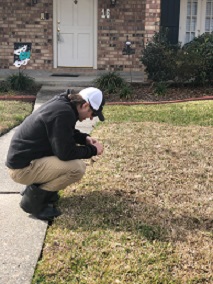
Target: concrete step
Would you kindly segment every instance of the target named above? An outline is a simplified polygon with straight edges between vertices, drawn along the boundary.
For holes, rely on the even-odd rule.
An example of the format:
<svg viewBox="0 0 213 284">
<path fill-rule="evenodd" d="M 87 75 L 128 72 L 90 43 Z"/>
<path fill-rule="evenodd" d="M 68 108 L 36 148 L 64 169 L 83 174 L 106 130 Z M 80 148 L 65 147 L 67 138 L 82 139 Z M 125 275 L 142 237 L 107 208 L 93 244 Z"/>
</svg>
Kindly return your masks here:
<svg viewBox="0 0 213 284">
<path fill-rule="evenodd" d="M 40 90 L 37 94 L 36 98 L 36 102 L 39 104 L 43 103 L 48 100 L 52 98 L 56 95 L 60 94 L 66 91 L 68 88 L 71 89 L 75 90 L 75 92 L 78 92 L 84 88 L 85 87 L 79 87 L 67 86 L 67 87 L 56 85 L 58 86 L 51 86 L 43 85 Z"/>
<path fill-rule="evenodd" d="M 93 80 L 96 78 L 91 76 L 89 77 L 84 77 L 80 79 L 80 76 L 79 79 L 66 77 L 54 77 L 48 78 L 50 77 L 44 78 L 36 78 L 36 82 L 43 85 L 43 86 L 54 87 L 78 87 L 80 86 L 85 87 L 89 86 L 94 85 Z"/>
</svg>

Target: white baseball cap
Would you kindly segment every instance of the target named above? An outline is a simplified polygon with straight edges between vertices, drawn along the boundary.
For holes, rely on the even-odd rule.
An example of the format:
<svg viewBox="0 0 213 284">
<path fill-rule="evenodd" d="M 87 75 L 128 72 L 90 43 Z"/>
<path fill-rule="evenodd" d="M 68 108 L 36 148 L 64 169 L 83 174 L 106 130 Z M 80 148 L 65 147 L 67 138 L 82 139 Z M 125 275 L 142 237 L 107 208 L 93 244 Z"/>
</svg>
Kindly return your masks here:
<svg viewBox="0 0 213 284">
<path fill-rule="evenodd" d="M 92 87 L 88 87 L 80 91 L 79 93 L 85 101 L 89 103 L 91 108 L 93 111 L 94 116 L 99 116 L 97 117 L 101 120 L 99 121 L 104 121 L 104 117 L 102 112 L 105 102 L 102 91 L 96 88 Z"/>
</svg>

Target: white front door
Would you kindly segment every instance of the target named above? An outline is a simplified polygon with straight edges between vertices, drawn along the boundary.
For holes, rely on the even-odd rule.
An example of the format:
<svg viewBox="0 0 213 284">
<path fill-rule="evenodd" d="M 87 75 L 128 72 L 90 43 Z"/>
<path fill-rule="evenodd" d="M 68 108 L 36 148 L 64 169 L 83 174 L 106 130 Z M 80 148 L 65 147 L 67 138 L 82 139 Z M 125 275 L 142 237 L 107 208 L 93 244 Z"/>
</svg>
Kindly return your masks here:
<svg viewBox="0 0 213 284">
<path fill-rule="evenodd" d="M 94 4 L 94 0 L 57 0 L 56 22 L 57 42 L 57 66 L 62 67 L 94 67 Z"/>
<path fill-rule="evenodd" d="M 212 32 L 213 30 L 213 0 L 181 0 L 180 11 L 180 18 L 179 37 L 179 41 L 183 44 L 184 44 L 190 41 L 195 37 L 199 36 L 205 32 Z"/>
</svg>

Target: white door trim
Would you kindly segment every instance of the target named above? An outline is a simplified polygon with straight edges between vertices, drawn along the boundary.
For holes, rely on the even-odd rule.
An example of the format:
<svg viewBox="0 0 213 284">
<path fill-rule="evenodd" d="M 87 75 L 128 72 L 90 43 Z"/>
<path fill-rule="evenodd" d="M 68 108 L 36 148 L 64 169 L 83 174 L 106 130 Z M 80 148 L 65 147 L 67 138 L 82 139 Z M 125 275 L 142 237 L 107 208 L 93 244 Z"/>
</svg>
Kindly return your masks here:
<svg viewBox="0 0 213 284">
<path fill-rule="evenodd" d="M 57 1 L 61 1 L 59 0 L 53 0 L 53 68 L 57 68 L 58 66 L 58 61 L 57 42 Z M 98 0 L 93 0 L 94 2 L 94 18 L 93 25 L 94 33 L 93 39 L 94 43 L 93 58 L 93 69 L 97 69 L 97 39 L 98 23 L 97 25 L 98 19 Z"/>
<path fill-rule="evenodd" d="M 57 68 L 57 56 L 58 58 L 57 49 L 57 0 L 53 0 L 53 67 L 56 68 Z"/>
</svg>

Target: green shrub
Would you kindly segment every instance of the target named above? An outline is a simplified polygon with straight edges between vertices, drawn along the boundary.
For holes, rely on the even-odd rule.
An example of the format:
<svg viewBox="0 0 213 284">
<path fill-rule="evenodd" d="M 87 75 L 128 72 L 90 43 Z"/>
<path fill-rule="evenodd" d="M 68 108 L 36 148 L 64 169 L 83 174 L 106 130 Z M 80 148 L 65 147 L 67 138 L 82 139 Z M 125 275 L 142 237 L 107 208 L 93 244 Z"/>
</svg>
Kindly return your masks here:
<svg viewBox="0 0 213 284">
<path fill-rule="evenodd" d="M 12 90 L 20 91 L 24 91 L 29 90 L 33 87 L 34 87 L 35 83 L 34 79 L 30 77 L 22 72 L 17 73 L 19 74 L 14 74 L 10 75 L 7 79 L 7 81 L 10 85 Z"/>
<path fill-rule="evenodd" d="M 189 64 L 193 69 L 194 67 L 194 82 L 197 83 L 203 83 L 201 84 L 209 83 L 213 81 L 213 32 L 211 33 L 205 33 L 195 38 L 190 42 L 184 45 L 182 49 L 183 53 L 190 57 Z"/>
<path fill-rule="evenodd" d="M 0 84 L 0 92 L 8 92 L 10 90 L 10 86 L 9 82 L 5 81 L 1 81 Z"/>
<path fill-rule="evenodd" d="M 121 98 L 130 98 L 132 93 L 132 90 L 130 86 L 120 75 L 115 72 L 109 72 L 101 75 L 96 79 L 93 82 L 94 86 L 98 88 L 104 92 L 108 94 L 114 94 L 114 95 L 118 94 L 120 97 Z"/>
<path fill-rule="evenodd" d="M 164 82 L 170 80 L 181 83 L 190 82 L 198 84 L 213 83 L 213 32 L 208 34 L 207 33 L 195 38 L 190 42 L 186 44 L 181 48 L 180 44 L 171 45 L 168 40 L 166 31 L 160 31 L 154 35 L 153 39 L 148 43 L 143 52 L 143 55 L 141 60 L 145 67 L 145 70 L 148 74 L 148 78 L 156 82 Z"/>
<path fill-rule="evenodd" d="M 119 97 L 121 98 L 130 99 L 132 95 L 132 91 L 133 92 L 131 87 L 130 85 L 126 83 L 126 85 L 125 83 L 119 91 Z"/>
<path fill-rule="evenodd" d="M 180 49 L 182 50 L 178 53 L 177 60 L 176 65 L 177 63 L 176 74 L 176 81 L 180 83 L 189 82 L 194 82 L 195 78 L 195 74 L 201 63 L 201 58 L 195 54 L 190 53 L 184 50 L 184 49 Z"/>
<path fill-rule="evenodd" d="M 124 79 L 120 77 L 120 75 L 115 72 L 109 72 L 101 75 L 96 79 L 94 81 L 95 86 L 103 91 L 107 91 L 109 94 L 114 93 L 124 85 Z"/>
<path fill-rule="evenodd" d="M 176 70 L 177 66 L 176 62 L 177 54 L 180 49 L 180 44 L 170 44 L 167 37 L 167 31 L 161 30 L 160 32 L 156 32 L 151 41 L 148 43 L 143 51 L 143 55 L 141 59 L 142 62 L 145 67 L 145 70 L 148 74 L 148 78 L 154 81 L 160 82 L 163 81 L 174 80 L 176 76 Z"/>
<path fill-rule="evenodd" d="M 160 95 L 164 96 L 167 92 L 168 88 L 168 84 L 165 82 L 156 82 L 154 85 L 154 92 L 156 95 Z"/>
</svg>

